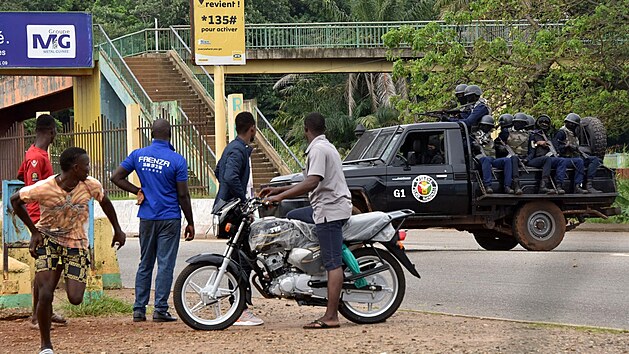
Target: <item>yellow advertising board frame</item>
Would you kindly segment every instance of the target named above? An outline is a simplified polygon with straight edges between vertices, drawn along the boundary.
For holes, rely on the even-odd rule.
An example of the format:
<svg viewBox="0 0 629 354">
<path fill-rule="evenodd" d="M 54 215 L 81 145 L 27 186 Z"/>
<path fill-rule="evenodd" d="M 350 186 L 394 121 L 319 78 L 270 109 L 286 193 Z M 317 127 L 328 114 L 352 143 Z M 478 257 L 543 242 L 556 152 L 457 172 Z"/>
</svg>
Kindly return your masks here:
<svg viewBox="0 0 629 354">
<path fill-rule="evenodd" d="M 245 50 L 245 19 L 244 14 L 245 0 L 191 0 L 193 4 L 192 9 L 192 16 L 193 50 L 196 65 L 246 65 Z"/>
</svg>

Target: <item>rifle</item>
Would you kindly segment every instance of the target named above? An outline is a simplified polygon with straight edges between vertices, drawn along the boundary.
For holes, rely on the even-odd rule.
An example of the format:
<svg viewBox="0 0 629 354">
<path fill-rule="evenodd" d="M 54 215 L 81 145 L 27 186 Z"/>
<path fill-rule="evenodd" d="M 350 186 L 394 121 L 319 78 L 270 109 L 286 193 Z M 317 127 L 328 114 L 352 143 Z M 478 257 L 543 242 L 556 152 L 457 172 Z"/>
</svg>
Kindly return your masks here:
<svg viewBox="0 0 629 354">
<path fill-rule="evenodd" d="M 588 154 L 583 150 L 578 147 L 577 148 L 578 151 L 584 159 L 587 159 L 591 156 Z"/>
<path fill-rule="evenodd" d="M 524 170 L 528 175 L 529 171 L 528 170 L 522 161 L 519 157 L 510 146 L 506 143 L 499 137 L 498 138 L 503 145 L 506 149 L 508 153 L 507 157 L 517 156 L 519 164 Z"/>
<path fill-rule="evenodd" d="M 482 155 L 482 157 L 487 157 L 487 155 L 484 150 L 482 146 L 486 145 L 491 138 L 490 135 L 485 133 L 480 130 L 473 135 L 473 136 L 476 143 L 479 147 L 480 149 L 480 155 Z"/>
<path fill-rule="evenodd" d="M 559 155 L 556 150 L 552 143 L 553 142 L 549 140 L 544 132 L 545 131 L 540 130 L 542 136 L 545 140 L 550 151 L 546 154 L 546 156 L 555 157 L 559 157 Z"/>
<path fill-rule="evenodd" d="M 435 118 L 438 118 L 439 120 L 443 120 L 448 117 L 459 114 L 471 104 L 467 104 L 462 106 L 447 110 L 446 109 L 442 110 L 430 111 L 425 112 L 417 113 L 417 115 L 422 116 L 427 116 Z"/>
</svg>

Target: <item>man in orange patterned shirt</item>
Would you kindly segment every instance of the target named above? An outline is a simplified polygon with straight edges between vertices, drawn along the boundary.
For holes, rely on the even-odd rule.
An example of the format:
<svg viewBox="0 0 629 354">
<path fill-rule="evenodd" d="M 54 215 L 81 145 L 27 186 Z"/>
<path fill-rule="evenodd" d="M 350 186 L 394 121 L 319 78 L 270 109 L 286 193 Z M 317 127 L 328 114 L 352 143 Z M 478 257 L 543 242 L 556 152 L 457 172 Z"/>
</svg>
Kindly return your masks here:
<svg viewBox="0 0 629 354">
<path fill-rule="evenodd" d="M 43 114 L 36 118 L 36 125 L 35 129 L 36 135 L 35 141 L 27 151 L 24 159 L 19 169 L 17 178 L 25 183 L 26 187 L 34 184 L 40 180 L 43 180 L 53 175 L 53 169 L 47 150 L 54 140 L 56 136 L 56 123 L 54 118 L 48 114 Z M 33 314 L 31 320 L 31 328 L 38 329 L 37 317 L 36 312 L 38 301 L 38 288 L 34 285 L 32 294 L 33 300 Z M 26 206 L 27 212 L 35 224 L 39 221 L 40 217 L 39 203 L 28 203 Z M 52 323 L 65 324 L 66 320 L 60 315 L 53 312 L 52 319 Z"/>
<path fill-rule="evenodd" d="M 31 236 L 29 251 L 35 259 L 36 274 L 34 279 L 39 290 L 39 303 L 37 307 L 37 315 L 41 339 L 41 353 L 52 354 L 52 344 L 50 338 L 52 303 L 54 292 L 61 275 L 65 276 L 67 297 L 70 303 L 77 305 L 82 302 L 89 269 L 89 244 L 87 233 L 89 214 L 89 202 L 92 197 L 97 200 L 114 228 L 112 247 L 117 243 L 119 248 L 124 245 L 126 236 L 120 227 L 113 205 L 106 195 L 100 182 L 89 176 L 90 160 L 85 150 L 73 146 L 65 150 L 60 156 L 61 174 L 51 176 L 30 186 L 25 187 L 11 196 L 11 203 L 16 214 L 30 230 Z M 37 201 L 40 206 L 41 216 L 36 225 L 31 221 L 24 204 Z"/>
</svg>

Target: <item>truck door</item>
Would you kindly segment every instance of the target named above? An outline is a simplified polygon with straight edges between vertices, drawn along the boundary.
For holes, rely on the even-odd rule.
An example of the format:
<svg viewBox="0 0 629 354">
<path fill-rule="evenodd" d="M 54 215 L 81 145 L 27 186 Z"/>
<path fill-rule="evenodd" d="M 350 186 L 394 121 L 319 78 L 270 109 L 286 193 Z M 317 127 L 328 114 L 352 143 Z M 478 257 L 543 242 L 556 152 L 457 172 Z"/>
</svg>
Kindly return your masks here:
<svg viewBox="0 0 629 354">
<path fill-rule="evenodd" d="M 455 174 L 451 162 L 453 158 L 453 152 L 448 151 L 448 139 L 455 139 L 454 134 L 449 138 L 446 130 L 433 130 L 429 131 L 408 131 L 396 155 L 387 167 L 387 197 L 388 205 L 398 209 L 409 208 L 419 214 L 440 216 L 455 215 L 464 215 L 468 210 L 467 175 Z"/>
</svg>

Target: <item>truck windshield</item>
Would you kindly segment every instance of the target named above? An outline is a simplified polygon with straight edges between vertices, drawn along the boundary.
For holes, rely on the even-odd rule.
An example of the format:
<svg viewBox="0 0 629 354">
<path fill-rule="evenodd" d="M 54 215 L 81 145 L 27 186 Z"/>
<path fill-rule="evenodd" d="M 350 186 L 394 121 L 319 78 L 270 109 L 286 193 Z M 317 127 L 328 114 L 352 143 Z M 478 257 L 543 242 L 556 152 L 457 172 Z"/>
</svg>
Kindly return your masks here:
<svg viewBox="0 0 629 354">
<path fill-rule="evenodd" d="M 376 130 L 372 130 L 365 132 L 344 160 L 344 163 L 349 163 L 380 160 L 384 162 L 388 159 L 390 154 L 393 153 L 395 143 L 400 134 L 396 134 L 398 127 L 391 127 Z"/>
</svg>

